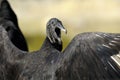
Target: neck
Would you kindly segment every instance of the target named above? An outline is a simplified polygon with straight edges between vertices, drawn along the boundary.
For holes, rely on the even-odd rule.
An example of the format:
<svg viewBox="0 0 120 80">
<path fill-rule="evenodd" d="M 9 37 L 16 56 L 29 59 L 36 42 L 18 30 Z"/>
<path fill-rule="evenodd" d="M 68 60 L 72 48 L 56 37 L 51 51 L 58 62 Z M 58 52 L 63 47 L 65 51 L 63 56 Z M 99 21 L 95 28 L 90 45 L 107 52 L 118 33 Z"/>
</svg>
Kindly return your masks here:
<svg viewBox="0 0 120 80">
<path fill-rule="evenodd" d="M 48 48 L 49 49 L 53 48 L 59 51 L 63 50 L 62 49 L 62 42 L 61 44 L 57 43 L 52 44 L 47 36 L 41 48 L 42 49 Z"/>
</svg>

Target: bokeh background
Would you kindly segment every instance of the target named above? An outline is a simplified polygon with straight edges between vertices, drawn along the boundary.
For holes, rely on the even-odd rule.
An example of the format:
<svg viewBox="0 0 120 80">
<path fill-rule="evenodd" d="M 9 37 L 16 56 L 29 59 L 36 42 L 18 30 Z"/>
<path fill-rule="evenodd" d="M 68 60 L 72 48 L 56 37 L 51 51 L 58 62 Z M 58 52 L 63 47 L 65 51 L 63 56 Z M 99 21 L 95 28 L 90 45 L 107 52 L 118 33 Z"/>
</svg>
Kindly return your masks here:
<svg viewBox="0 0 120 80">
<path fill-rule="evenodd" d="M 26 37 L 29 48 L 29 50 L 32 51 L 40 49 L 41 46 L 46 36 L 46 24 L 49 19 L 53 17 L 55 17 L 59 19 L 63 22 L 64 27 L 68 30 L 68 34 L 62 33 L 62 37 L 64 46 L 64 48 L 68 45 L 71 40 L 76 34 L 84 32 L 94 32 L 98 31 L 99 32 L 103 32 L 120 33 L 120 0 L 8 0 L 10 3 L 18 18 L 20 28 L 25 36 L 25 39 Z"/>
</svg>

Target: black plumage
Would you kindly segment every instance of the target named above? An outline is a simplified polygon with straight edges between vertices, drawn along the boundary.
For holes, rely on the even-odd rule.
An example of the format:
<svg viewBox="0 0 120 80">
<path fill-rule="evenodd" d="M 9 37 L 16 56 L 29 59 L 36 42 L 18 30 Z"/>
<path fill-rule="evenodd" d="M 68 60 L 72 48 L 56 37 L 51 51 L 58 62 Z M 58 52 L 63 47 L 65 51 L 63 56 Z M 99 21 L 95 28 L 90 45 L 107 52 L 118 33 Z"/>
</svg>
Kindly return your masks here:
<svg viewBox="0 0 120 80">
<path fill-rule="evenodd" d="M 85 33 L 79 34 L 76 36 L 74 38 L 70 43 L 67 48 L 63 51 L 63 55 L 64 54 L 60 60 L 60 61 L 59 65 L 61 62 L 60 68 L 56 71 L 56 75 L 57 79 L 55 80 L 119 80 L 120 78 L 120 43 L 120 34 L 109 33 L 93 32 L 88 32 L 90 33 Z"/>
<path fill-rule="evenodd" d="M 56 67 L 54 65 L 57 61 L 60 58 L 58 58 L 61 54 L 62 46 L 61 33 L 60 31 L 62 30 L 66 32 L 66 30 L 63 26 L 61 22 L 62 21 L 60 21 L 56 18 L 52 18 L 52 20 L 51 18 L 47 24 L 46 30 L 47 34 L 47 36 L 40 50 L 35 52 L 31 52 L 33 53 L 31 54 L 27 56 L 26 56 L 25 60 L 26 62 L 23 70 L 19 76 L 20 76 L 18 80 L 32 80 L 30 79 L 37 80 L 49 80 L 54 78 L 55 70 Z"/>
<path fill-rule="evenodd" d="M 22 66 L 22 63 L 18 62 L 23 58 L 25 58 L 23 57 L 27 54 L 26 51 L 22 51 L 15 46 L 11 41 L 9 38 L 8 34 L 5 29 L 4 26 L 0 25 L 0 80 L 16 80 L 16 78 L 18 75 L 18 73 L 22 70 L 20 70 Z"/>
<path fill-rule="evenodd" d="M 26 41 L 20 29 L 19 29 L 17 17 L 13 10 L 12 9 L 8 1 L 6 0 L 0 0 L 0 25 L 4 25 L 3 26 L 6 30 L 8 33 L 8 35 L 10 39 L 16 47 L 17 47 L 22 50 L 27 51 L 28 51 L 28 49 Z"/>
<path fill-rule="evenodd" d="M 15 79 L 22 80 L 31 80 L 29 79 L 38 80 L 43 80 L 44 78 L 48 80 L 53 78 L 53 75 L 51 75 L 51 71 L 54 72 L 55 72 L 54 63 L 56 63 L 59 58 L 61 52 L 60 51 L 62 50 L 62 46 L 61 35 L 60 30 L 66 31 L 62 24 L 58 19 L 54 18 L 53 18 L 48 22 L 47 27 L 47 36 L 40 50 L 33 52 L 30 54 L 29 52 L 25 52 L 18 49 L 12 44 L 7 36 L 7 35 L 3 28 L 2 27 L 4 26 L 1 26 L 1 34 L 0 32 L 1 37 L 0 39 L 4 42 L 0 44 L 3 44 L 2 47 L 4 50 L 0 52 L 2 56 L 5 56 L 5 63 L 11 67 L 9 68 L 3 67 L 7 70 L 4 71 L 6 72 L 10 75 L 4 74 L 7 79 L 12 80 L 17 80 Z M 14 72 L 12 75 L 9 73 Z M 4 39 L 3 37 L 4 35 Z M 14 66 L 16 67 L 13 67 Z M 44 74 L 41 74 L 42 73 Z"/>
<path fill-rule="evenodd" d="M 11 64 L 16 67 L 17 71 L 13 69 L 12 72 L 15 72 L 14 77 L 14 79 L 10 79 L 8 80 L 13 80 L 15 79 L 20 80 L 119 80 L 120 78 L 120 34 L 111 33 L 91 32 L 79 34 L 75 36 L 68 46 L 62 53 L 61 50 L 61 43 L 60 30 L 62 29 L 65 31 L 64 27 L 59 28 L 57 25 L 60 24 L 60 26 L 63 26 L 59 20 L 55 18 L 53 18 L 48 22 L 47 27 L 47 36 L 40 50 L 38 51 L 32 52 L 32 55 L 27 52 L 22 51 L 16 48 L 10 41 L 6 34 L 5 30 L 0 27 L 0 43 L 1 51 L 0 53 L 5 56 L 5 59 L 4 59 L 7 63 Z M 8 69 L 9 73 L 11 72 L 11 69 Z M 8 75 L 12 77 L 10 74 Z M 58 31 L 55 30 L 57 29 Z M 55 47 L 58 46 L 57 48 Z"/>
</svg>

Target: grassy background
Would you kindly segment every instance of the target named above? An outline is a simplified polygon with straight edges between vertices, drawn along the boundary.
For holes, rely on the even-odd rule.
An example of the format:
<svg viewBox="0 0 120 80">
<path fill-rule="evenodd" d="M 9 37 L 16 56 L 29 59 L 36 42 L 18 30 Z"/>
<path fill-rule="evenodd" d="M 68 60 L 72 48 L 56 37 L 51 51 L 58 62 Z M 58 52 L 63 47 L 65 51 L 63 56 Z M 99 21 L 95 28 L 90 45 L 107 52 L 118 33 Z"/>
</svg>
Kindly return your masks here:
<svg viewBox="0 0 120 80">
<path fill-rule="evenodd" d="M 68 31 L 68 33 L 67 35 L 63 33 L 62 34 L 63 41 L 64 47 L 64 49 L 67 45 L 76 34 L 84 32 L 94 32 L 98 31 L 101 32 L 105 32 L 120 33 L 120 0 L 8 0 L 11 4 L 11 5 L 18 17 L 19 24 L 21 29 L 25 36 L 27 40 L 27 42 L 29 46 L 29 50 L 32 51 L 40 49 L 41 46 L 45 38 L 46 34 L 46 24 L 49 19 L 53 17 L 56 17 L 60 19 L 63 23 L 63 24 Z"/>
</svg>

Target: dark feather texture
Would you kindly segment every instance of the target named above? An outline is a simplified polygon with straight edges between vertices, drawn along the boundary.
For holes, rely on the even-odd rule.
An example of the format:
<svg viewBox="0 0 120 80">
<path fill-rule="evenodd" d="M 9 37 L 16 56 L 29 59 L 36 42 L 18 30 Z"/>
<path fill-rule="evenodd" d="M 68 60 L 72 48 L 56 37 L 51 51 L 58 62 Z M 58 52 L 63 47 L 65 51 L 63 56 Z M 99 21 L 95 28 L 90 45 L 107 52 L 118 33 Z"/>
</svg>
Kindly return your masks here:
<svg viewBox="0 0 120 80">
<path fill-rule="evenodd" d="M 9 80 L 17 80 L 15 79 L 22 80 L 32 80 L 30 79 L 38 80 L 42 80 L 47 79 L 45 80 L 53 79 L 54 76 L 53 76 L 56 69 L 54 68 L 54 64 L 56 63 L 59 58 L 58 57 L 62 54 L 60 54 L 62 43 L 58 42 L 61 40 L 59 40 L 61 33 L 56 33 L 55 28 L 59 29 L 59 31 L 64 28 L 61 22 L 58 27 L 58 23 L 60 23 L 55 21 L 57 20 L 58 21 L 58 19 L 54 18 L 47 22 L 51 25 L 47 26 L 47 29 L 48 27 L 50 31 L 47 31 L 47 34 L 51 33 L 51 30 L 55 31 L 50 35 L 48 39 L 48 34 L 40 50 L 31 53 L 31 54 L 27 52 L 20 50 L 12 44 L 8 37 L 7 32 L 1 27 L 5 27 L 3 26 L 0 27 L 1 32 L 0 35 L 1 36 L 0 40 L 1 40 L 0 42 L 4 42 L 2 43 L 1 44 L 1 49 L 4 50 L 0 52 L 3 57 L 2 56 L 1 62 L 1 64 L 3 60 L 6 63 L 3 63 L 4 67 L 6 65 L 10 67 L 11 68 L 3 67 L 3 68 L 7 69 L 3 72 L 7 72 L 7 74 L 4 74 L 7 79 L 9 78 Z M 51 42 L 49 38 L 51 38 L 51 36 L 57 41 L 53 41 Z M 52 23 L 49 23 L 52 20 L 54 23 L 54 20 L 56 24 L 53 27 Z M 55 36 L 53 35 L 52 34 L 56 34 Z M 52 76 L 51 73 L 51 72 L 53 72 Z M 11 76 L 12 71 L 13 73 Z M 56 47 L 57 45 L 57 49 Z M 42 73 L 44 74 L 41 74 Z M 4 79 L 4 76 L 3 77 Z"/>
<path fill-rule="evenodd" d="M 6 30 L 8 33 L 8 35 L 10 39 L 16 47 L 17 47 L 22 50 L 27 51 L 28 51 L 27 44 L 25 39 L 21 31 L 18 26 L 18 23 L 16 15 L 9 4 L 7 0 L 0 0 L 0 25 L 4 25 L 3 26 Z"/>
<path fill-rule="evenodd" d="M 9 40 L 9 37 L 13 35 L 9 35 L 9 29 L 12 30 L 16 29 L 18 27 L 12 27 L 14 28 L 8 27 L 6 29 L 6 25 L 1 25 L 0 28 L 0 57 L 1 55 L 0 61 L 1 65 L 0 66 L 0 79 L 3 80 L 119 80 L 120 78 L 120 34 L 108 33 L 95 32 L 85 33 L 79 34 L 75 36 L 66 49 L 62 52 L 61 53 L 62 47 L 61 33 L 60 30 L 62 30 L 66 31 L 63 26 L 61 22 L 58 19 L 54 18 L 47 23 L 47 31 L 46 29 L 47 34 L 46 38 L 40 50 L 31 53 L 22 51 L 12 44 L 11 40 Z M 15 24 L 13 20 L 7 21 L 2 21 L 9 24 L 9 26 L 16 26 L 16 21 Z"/>
<path fill-rule="evenodd" d="M 120 34 L 112 34 L 106 33 L 95 32 L 91 33 L 86 33 L 80 34 L 75 37 L 64 51 L 64 54 L 60 60 L 61 60 L 61 64 L 59 69 L 57 70 L 56 74 L 57 80 L 119 80 L 120 78 L 120 57 L 115 58 L 115 56 L 120 55 L 119 53 L 120 49 Z M 114 55 L 114 59 L 112 58 Z"/>
<path fill-rule="evenodd" d="M 119 52 L 120 50 L 120 34 L 102 33 L 98 32 L 90 33 L 83 33 L 76 36 L 74 38 L 70 43 L 66 49 L 62 53 L 57 49 L 53 46 L 48 38 L 45 39 L 43 46 L 39 51 L 33 52 L 31 54 L 21 51 L 15 47 L 12 43 L 10 43 L 9 39 L 5 33 L 4 29 L 0 28 L 1 29 L 0 38 L 1 48 L 3 48 L 1 51 L 5 57 L 4 61 L 8 60 L 7 61 L 7 63 L 16 65 L 17 63 L 16 69 L 18 69 L 17 73 L 16 70 L 12 70 L 18 75 L 15 75 L 15 79 L 22 80 L 119 80 L 120 78 L 119 69 L 120 71 L 120 56 L 119 58 L 120 54 Z M 8 67 L 5 71 L 8 69 L 8 71 L 12 71 Z M 4 78 L 6 78 L 10 76 L 10 75 L 6 77 Z M 10 56 L 12 57 L 8 57 L 8 55 Z M 3 44 L 2 42 L 4 42 L 4 45 Z M 3 46 L 5 45 L 7 45 L 7 46 Z M 18 53 L 20 54 L 15 54 Z M 23 54 L 24 52 L 24 56 Z"/>
<path fill-rule="evenodd" d="M 61 35 L 60 30 L 64 30 L 65 32 L 65 29 L 58 19 L 54 18 L 52 18 L 52 20 L 51 18 L 47 24 L 47 29 L 46 33 L 47 31 L 47 36 L 40 50 L 32 53 L 33 54 L 31 54 L 27 56 L 26 56 L 25 60 L 26 62 L 22 72 L 19 76 L 20 76 L 18 80 L 33 80 L 31 79 L 36 80 L 51 80 L 49 79 L 53 80 L 54 78 L 56 67 L 55 65 L 61 54 L 62 46 Z M 56 29 L 58 30 L 56 33 Z"/>
</svg>

